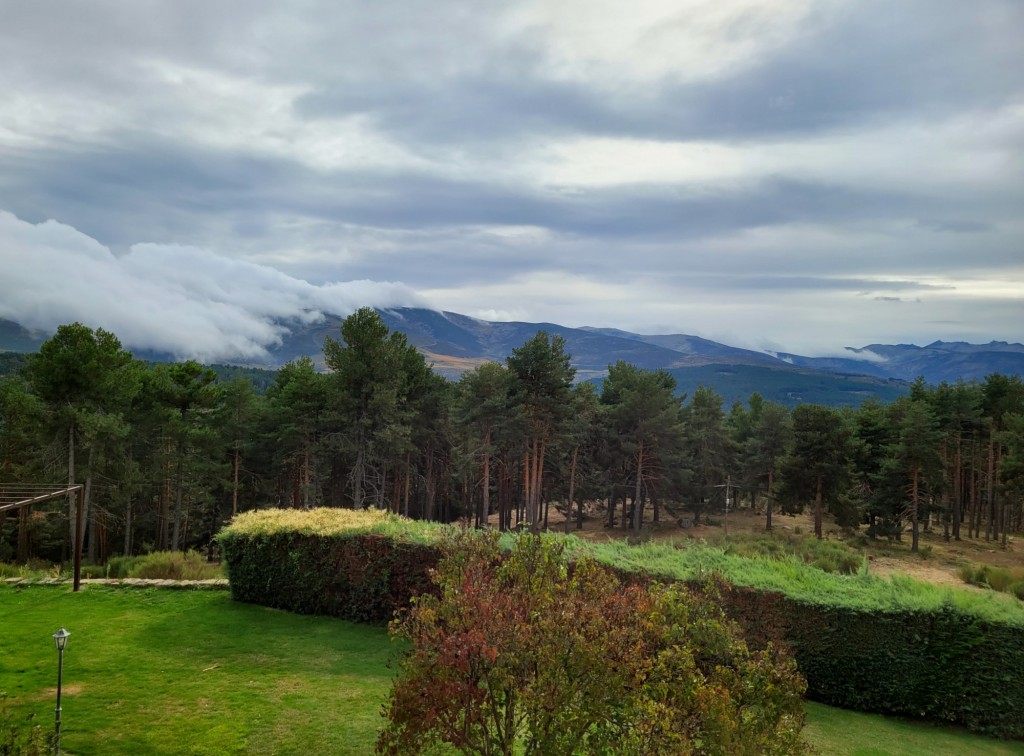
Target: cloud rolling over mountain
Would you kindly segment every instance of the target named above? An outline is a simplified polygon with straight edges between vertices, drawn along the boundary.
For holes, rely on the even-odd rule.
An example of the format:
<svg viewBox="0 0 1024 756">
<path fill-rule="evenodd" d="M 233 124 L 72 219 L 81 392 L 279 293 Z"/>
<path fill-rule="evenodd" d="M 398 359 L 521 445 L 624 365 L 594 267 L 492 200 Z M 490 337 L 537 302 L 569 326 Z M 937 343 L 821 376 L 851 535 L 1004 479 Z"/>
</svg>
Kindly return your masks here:
<svg viewBox="0 0 1024 756">
<path fill-rule="evenodd" d="M 120 257 L 95 240 L 66 225 L 52 221 L 36 224 L 24 222 L 9 213 L 0 212 L 0 316 L 49 333 L 62 323 L 79 321 L 114 332 L 126 346 L 204 360 L 264 358 L 268 346 L 279 343 L 287 322 L 310 323 L 328 313 L 345 315 L 366 304 L 385 307 L 417 304 L 422 300 L 403 284 L 362 280 L 314 285 L 264 265 L 234 259 L 196 248 L 173 245 L 136 244 Z"/>
</svg>

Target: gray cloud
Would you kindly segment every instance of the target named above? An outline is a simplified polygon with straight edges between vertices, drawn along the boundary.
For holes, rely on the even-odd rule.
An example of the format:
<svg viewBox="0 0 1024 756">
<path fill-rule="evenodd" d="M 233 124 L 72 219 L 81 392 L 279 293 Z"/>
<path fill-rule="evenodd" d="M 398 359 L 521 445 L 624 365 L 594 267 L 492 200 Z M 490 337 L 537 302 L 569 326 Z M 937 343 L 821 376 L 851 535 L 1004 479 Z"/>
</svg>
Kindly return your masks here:
<svg viewBox="0 0 1024 756">
<path fill-rule="evenodd" d="M 537 134 L 585 134 L 671 140 L 686 139 L 740 140 L 843 129 L 891 118 L 936 119 L 967 108 L 991 109 L 1016 101 L 1022 89 L 1018 71 L 1024 68 L 1024 51 L 1016 39 L 1024 23 L 1024 7 L 1009 0 L 983 0 L 968 7 L 958 0 L 921 0 L 896 4 L 876 0 L 810 15 L 795 42 L 728 74 L 694 82 L 680 82 L 672 74 L 626 91 L 610 91 L 596 82 L 553 78 L 547 57 L 526 37 L 471 65 L 457 65 L 429 79 L 414 71 L 370 70 L 357 78 L 348 73 L 340 80 L 323 82 L 295 102 L 298 114 L 315 119 L 365 114 L 382 128 L 409 142 L 455 142 L 466 145 L 524 139 Z M 678 24 L 680 39 L 686 39 L 686 20 Z M 979 40 L 985 40 L 985 54 L 979 54 Z"/>
<path fill-rule="evenodd" d="M 135 240 L 140 218 L 156 239 L 192 243 L 204 218 L 236 217 L 244 235 L 260 234 L 259 218 L 273 213 L 376 228 L 419 229 L 458 226 L 539 226 L 557 233 L 598 238 L 695 239 L 743 229 L 792 223 L 910 218 L 922 209 L 942 204 L 926 197 L 880 190 L 871 192 L 837 185 L 823 185 L 780 177 L 710 188 L 695 194 L 680 185 L 658 183 L 582 189 L 567 193 L 521 185 L 511 186 L 479 179 L 452 179 L 421 172 L 352 170 L 317 171 L 277 157 L 189 146 L 132 134 L 115 134 L 102 143 L 40 149 L 37 154 L 0 155 L 1 183 L 6 206 L 25 218 L 42 219 L 36 208 L 45 207 L 89 234 L 115 245 Z"/>
<path fill-rule="evenodd" d="M 0 38 L 0 207 L 24 260 L 50 245 L 46 235 L 61 227 L 71 250 L 98 244 L 107 254 L 90 268 L 116 291 L 174 270 L 173 259 L 186 259 L 197 274 L 174 307 L 204 309 L 202 275 L 224 275 L 229 259 L 242 266 L 229 275 L 291 292 L 281 305 L 238 320 L 240 355 L 271 342 L 275 313 L 317 311 L 320 286 L 343 279 L 400 280 L 411 290 L 431 290 L 436 305 L 568 321 L 550 301 L 595 324 L 679 331 L 773 329 L 791 339 L 796 324 L 820 323 L 819 341 L 887 340 L 872 328 L 902 329 L 892 340 L 947 337 L 932 330 L 943 309 L 963 332 L 1001 335 L 1020 309 L 1024 139 L 1024 48 L 1019 43 L 1024 7 L 1013 0 L 923 0 L 779 5 L 712 23 L 693 10 L 672 19 L 652 2 L 634 9 L 659 18 L 630 31 L 550 18 L 559 8 L 522 1 L 467 3 L 250 2 L 242 6 L 207 2 L 8 3 Z M 921 297 L 921 314 L 894 325 L 873 302 Z M 749 311 L 715 309 L 716 297 L 747 303 Z M 28 285 L 8 272 L 0 300 L 13 303 L 7 287 Z M 644 165 L 631 165 L 638 144 L 655 151 Z M 614 157 L 591 164 L 593 141 Z M 660 45 L 694 68 L 650 52 Z M 212 329 L 225 344 L 228 319 Z M 709 41 L 709 61 L 692 56 Z M 390 296 L 368 284 L 367 297 Z M 249 298 L 229 304 L 244 312 Z"/>
<path fill-rule="evenodd" d="M 937 232 L 945 232 L 959 234 L 970 234 L 981 233 L 993 230 L 993 225 L 982 221 L 949 219 L 945 220 L 934 219 L 926 220 L 921 219 L 919 223 L 922 227 L 930 229 Z"/>
</svg>

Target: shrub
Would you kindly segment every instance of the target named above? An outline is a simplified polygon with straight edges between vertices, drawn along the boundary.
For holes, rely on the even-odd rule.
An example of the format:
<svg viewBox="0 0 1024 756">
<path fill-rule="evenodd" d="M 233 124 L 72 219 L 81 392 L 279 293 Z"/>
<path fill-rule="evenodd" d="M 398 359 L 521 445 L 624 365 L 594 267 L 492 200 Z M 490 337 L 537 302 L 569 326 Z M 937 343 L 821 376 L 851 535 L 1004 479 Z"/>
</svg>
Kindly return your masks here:
<svg viewBox="0 0 1024 756">
<path fill-rule="evenodd" d="M 6 703 L 6 694 L 0 692 L 0 756 L 49 756 L 54 750 L 56 744 L 55 733 L 47 727 L 46 731 L 42 726 L 34 723 L 34 715 L 30 715 L 26 720 L 20 722 L 12 719 L 8 713 Z"/>
<path fill-rule="evenodd" d="M 959 567 L 958 574 L 962 581 L 969 584 L 978 584 L 975 578 L 976 572 L 975 566 L 970 564 L 964 564 Z"/>
<path fill-rule="evenodd" d="M 1007 592 L 1013 595 L 1018 599 L 1024 601 L 1024 580 L 1018 580 L 1007 586 Z"/>
<path fill-rule="evenodd" d="M 128 567 L 129 577 L 148 579 L 183 580 L 204 580 L 222 577 L 219 565 L 208 563 L 205 557 L 196 551 L 192 550 L 185 553 L 179 552 L 155 552 L 138 558 Z"/>
<path fill-rule="evenodd" d="M 132 572 L 135 567 L 142 558 L 137 556 L 116 556 L 109 559 L 106 565 L 105 576 L 114 579 L 120 579 L 132 577 Z"/>
<path fill-rule="evenodd" d="M 84 564 L 81 567 L 81 571 L 80 575 L 82 579 L 91 579 L 104 578 L 106 575 L 106 570 L 104 565 Z"/>
<path fill-rule="evenodd" d="M 11 577 L 22 577 L 25 573 L 25 568 L 17 565 L 0 562 L 0 579 Z"/>
<path fill-rule="evenodd" d="M 985 582 L 994 590 L 1004 593 L 1013 579 L 1010 570 L 1005 568 L 990 566 L 986 565 L 986 577 Z"/>
<path fill-rule="evenodd" d="M 984 564 L 967 564 L 961 566 L 958 571 L 959 577 L 966 583 L 990 588 L 1000 592 L 1014 593 L 1019 598 L 1021 597 L 1011 589 L 1013 585 L 1024 580 L 1024 569 L 1010 569 Z"/>
<path fill-rule="evenodd" d="M 766 652 L 751 653 L 715 604 L 697 599 L 683 587 L 621 585 L 609 571 L 584 558 L 570 567 L 561 540 L 526 534 L 516 539 L 509 554 L 503 555 L 495 532 L 479 535 L 464 530 L 444 540 L 435 579 L 438 595 L 423 596 L 391 628 L 413 644 L 384 711 L 389 722 L 378 740 L 378 753 L 420 753 L 444 742 L 463 752 L 504 754 L 641 753 L 804 753 L 807 749 L 798 737 L 803 723 L 801 701 L 804 685 L 793 665 Z"/>
</svg>

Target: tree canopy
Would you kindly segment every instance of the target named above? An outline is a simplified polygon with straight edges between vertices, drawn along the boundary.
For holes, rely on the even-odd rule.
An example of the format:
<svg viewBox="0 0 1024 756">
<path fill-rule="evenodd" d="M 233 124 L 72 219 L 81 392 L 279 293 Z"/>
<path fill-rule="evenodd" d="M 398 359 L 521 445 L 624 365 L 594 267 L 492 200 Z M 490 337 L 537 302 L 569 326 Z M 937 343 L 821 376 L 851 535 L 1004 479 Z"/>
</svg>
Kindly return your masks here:
<svg viewBox="0 0 1024 756">
<path fill-rule="evenodd" d="M 874 400 L 844 411 L 807 403 L 790 411 L 755 394 L 725 411 L 722 397 L 706 385 L 683 397 L 671 373 L 645 370 L 622 361 L 611 365 L 600 386 L 578 381 L 563 339 L 541 331 L 514 350 L 507 360 L 474 366 L 456 383 L 441 378 L 402 334 L 390 332 L 374 309 L 354 312 L 325 344 L 323 365 L 302 357 L 273 374 L 219 373 L 195 362 L 152 365 L 135 360 L 113 334 L 79 324 L 65 325 L 15 372 L 0 379 L 0 475 L 4 482 L 73 479 L 87 487 L 86 547 L 92 560 L 152 549 L 209 547 L 211 537 L 232 514 L 256 507 L 374 507 L 424 519 L 541 531 L 557 509 L 567 530 L 602 511 L 605 525 L 639 532 L 669 515 L 681 522 L 736 506 L 763 507 L 767 530 L 778 506 L 789 512 L 812 508 L 817 535 L 824 537 L 823 515 L 832 512 L 839 528 L 865 523 L 869 535 L 900 538 L 908 528 L 914 544 L 920 529 L 942 527 L 947 537 L 1006 542 L 1007 534 L 1024 530 L 1024 387 L 1019 377 L 994 375 L 982 382 L 911 386 L 910 396 L 887 405 Z M 65 557 L 73 534 L 70 508 L 67 519 L 0 521 L 0 555 Z"/>
</svg>

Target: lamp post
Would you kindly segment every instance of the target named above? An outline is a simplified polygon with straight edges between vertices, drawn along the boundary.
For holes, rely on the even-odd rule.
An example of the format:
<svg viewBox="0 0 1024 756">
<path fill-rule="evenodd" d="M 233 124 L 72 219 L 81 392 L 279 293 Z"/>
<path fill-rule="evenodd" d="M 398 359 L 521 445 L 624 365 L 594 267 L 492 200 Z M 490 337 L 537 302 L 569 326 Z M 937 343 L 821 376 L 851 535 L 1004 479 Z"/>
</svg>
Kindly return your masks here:
<svg viewBox="0 0 1024 756">
<path fill-rule="evenodd" d="M 57 699 L 55 714 L 55 753 L 59 756 L 60 752 L 61 708 L 63 654 L 70 633 L 65 628 L 61 627 L 53 636 L 59 657 L 58 666 Z"/>
</svg>

